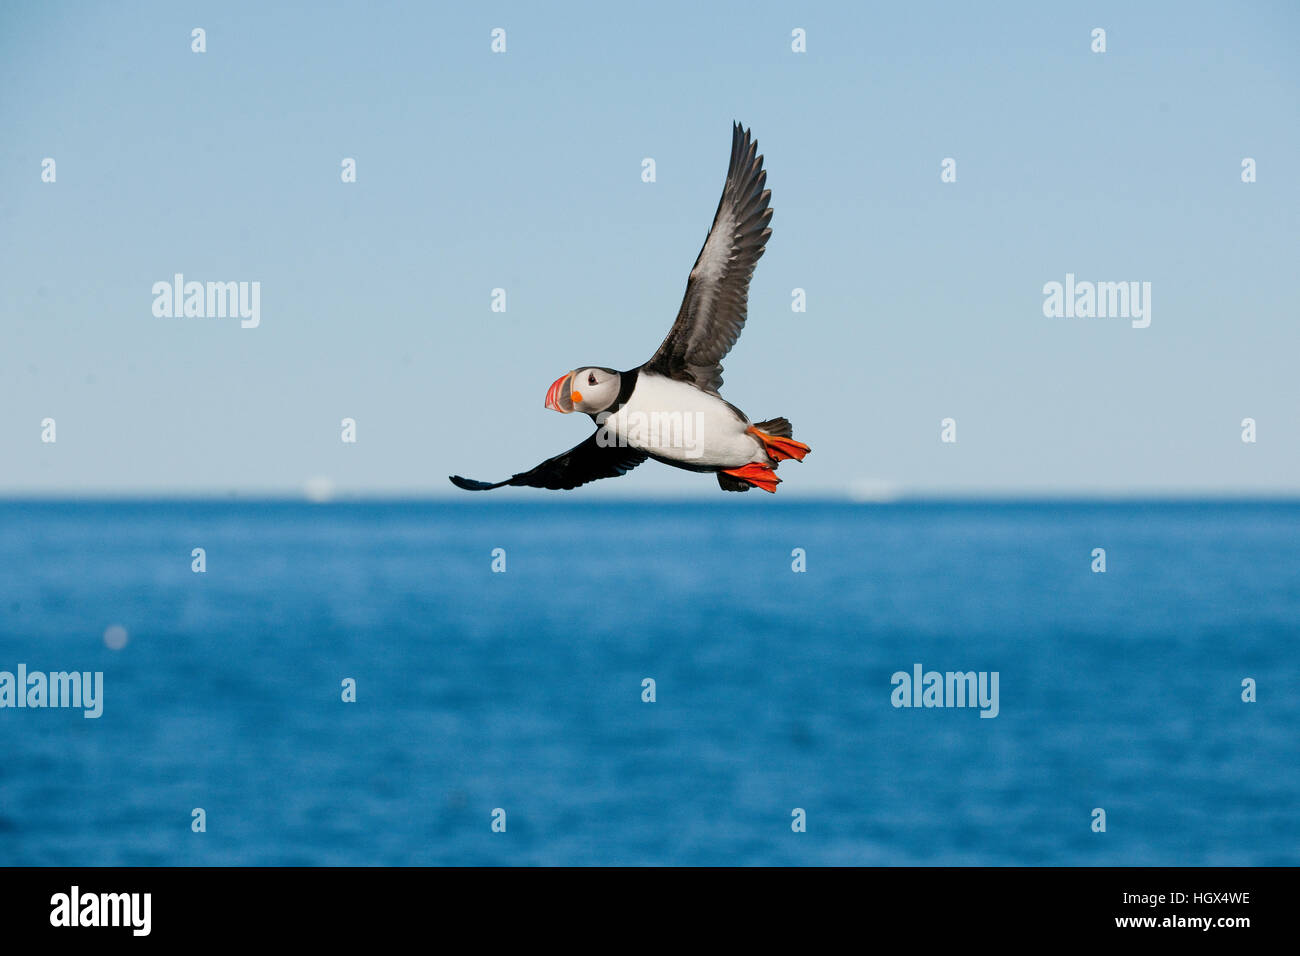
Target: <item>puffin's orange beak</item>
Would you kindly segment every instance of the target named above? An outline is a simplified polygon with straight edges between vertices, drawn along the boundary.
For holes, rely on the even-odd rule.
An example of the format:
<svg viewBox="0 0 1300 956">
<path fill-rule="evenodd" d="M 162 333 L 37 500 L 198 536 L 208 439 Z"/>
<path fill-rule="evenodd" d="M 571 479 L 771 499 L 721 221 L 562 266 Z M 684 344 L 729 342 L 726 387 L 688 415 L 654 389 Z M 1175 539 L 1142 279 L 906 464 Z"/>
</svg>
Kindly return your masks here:
<svg viewBox="0 0 1300 956">
<path fill-rule="evenodd" d="M 569 413 L 573 411 L 573 407 L 571 395 L 571 380 L 574 373 L 570 371 L 559 378 L 552 384 L 548 390 L 545 403 L 546 408 L 562 413 Z"/>
</svg>

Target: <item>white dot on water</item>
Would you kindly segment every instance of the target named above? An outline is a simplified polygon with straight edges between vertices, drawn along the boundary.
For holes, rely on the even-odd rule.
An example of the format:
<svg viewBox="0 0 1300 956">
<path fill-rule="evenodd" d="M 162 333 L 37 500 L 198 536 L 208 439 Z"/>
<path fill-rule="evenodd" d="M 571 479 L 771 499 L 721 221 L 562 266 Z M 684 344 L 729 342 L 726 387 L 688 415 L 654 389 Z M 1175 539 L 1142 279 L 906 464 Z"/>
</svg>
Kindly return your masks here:
<svg viewBox="0 0 1300 956">
<path fill-rule="evenodd" d="M 334 482 L 328 477 L 319 476 L 311 478 L 304 484 L 303 491 L 305 498 L 314 503 L 327 503 L 333 499 L 335 492 Z"/>
<path fill-rule="evenodd" d="M 119 625 L 112 625 L 106 629 L 103 635 L 104 644 L 111 650 L 121 650 L 126 646 L 128 639 L 128 635 L 126 629 Z"/>
</svg>

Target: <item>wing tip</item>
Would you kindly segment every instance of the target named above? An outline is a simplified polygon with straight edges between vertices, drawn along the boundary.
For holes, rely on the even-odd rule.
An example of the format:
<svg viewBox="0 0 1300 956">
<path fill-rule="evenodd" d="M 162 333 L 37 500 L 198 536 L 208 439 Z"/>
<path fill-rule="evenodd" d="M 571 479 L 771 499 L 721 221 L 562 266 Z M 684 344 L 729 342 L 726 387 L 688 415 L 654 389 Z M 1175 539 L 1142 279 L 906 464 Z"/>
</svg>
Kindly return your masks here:
<svg viewBox="0 0 1300 956">
<path fill-rule="evenodd" d="M 757 142 L 752 133 L 752 128 L 748 128 L 741 122 L 733 119 L 733 152 L 742 155 L 756 148 Z"/>
<path fill-rule="evenodd" d="M 476 491 L 479 490 L 488 490 L 497 487 L 497 485 L 490 483 L 468 479 L 458 475 L 449 476 L 449 480 L 458 487 L 464 490 Z"/>
</svg>

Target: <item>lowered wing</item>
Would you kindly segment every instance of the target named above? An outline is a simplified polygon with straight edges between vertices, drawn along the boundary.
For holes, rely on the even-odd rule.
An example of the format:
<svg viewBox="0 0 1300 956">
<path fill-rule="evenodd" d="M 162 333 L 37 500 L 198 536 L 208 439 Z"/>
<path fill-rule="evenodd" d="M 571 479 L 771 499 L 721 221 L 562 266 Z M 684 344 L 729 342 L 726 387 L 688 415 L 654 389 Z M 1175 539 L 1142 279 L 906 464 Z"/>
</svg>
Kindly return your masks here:
<svg viewBox="0 0 1300 956">
<path fill-rule="evenodd" d="M 597 442 L 598 430 L 577 446 L 542 463 L 529 471 L 514 475 L 509 479 L 494 483 L 483 482 L 456 476 L 449 476 L 452 483 L 465 490 L 488 490 L 504 486 L 521 486 L 542 488 L 552 490 L 569 490 L 596 480 L 621 476 L 644 462 L 647 457 L 645 453 L 629 447 L 603 446 Z"/>
</svg>

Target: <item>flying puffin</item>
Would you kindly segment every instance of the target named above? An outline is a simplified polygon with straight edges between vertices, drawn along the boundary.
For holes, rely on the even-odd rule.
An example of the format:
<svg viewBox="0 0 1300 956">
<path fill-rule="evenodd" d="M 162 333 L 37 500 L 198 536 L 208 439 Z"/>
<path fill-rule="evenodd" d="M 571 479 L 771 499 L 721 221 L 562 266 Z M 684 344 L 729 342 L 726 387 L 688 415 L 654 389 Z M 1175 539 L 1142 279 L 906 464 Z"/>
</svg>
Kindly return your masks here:
<svg viewBox="0 0 1300 956">
<path fill-rule="evenodd" d="M 739 123 L 734 125 L 728 174 L 711 229 L 690 273 L 682 305 L 670 331 L 652 358 L 641 366 L 622 372 L 601 366 L 581 367 L 561 375 L 548 389 L 544 407 L 563 413 L 583 412 L 597 424 L 597 430 L 579 445 L 505 481 L 489 483 L 451 475 L 452 483 L 465 490 L 484 490 L 507 486 L 525 486 L 565 491 L 599 479 L 621 476 L 650 458 L 680 469 L 715 474 L 722 490 L 744 492 L 754 486 L 775 494 L 778 462 L 788 459 L 803 460 L 811 448 L 793 438 L 790 422 L 780 417 L 756 423 L 720 396 L 723 359 L 739 337 L 747 316 L 747 288 L 770 233 L 770 195 L 756 142 Z"/>
</svg>

